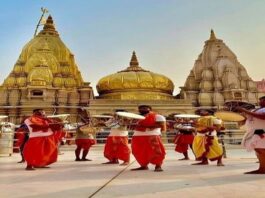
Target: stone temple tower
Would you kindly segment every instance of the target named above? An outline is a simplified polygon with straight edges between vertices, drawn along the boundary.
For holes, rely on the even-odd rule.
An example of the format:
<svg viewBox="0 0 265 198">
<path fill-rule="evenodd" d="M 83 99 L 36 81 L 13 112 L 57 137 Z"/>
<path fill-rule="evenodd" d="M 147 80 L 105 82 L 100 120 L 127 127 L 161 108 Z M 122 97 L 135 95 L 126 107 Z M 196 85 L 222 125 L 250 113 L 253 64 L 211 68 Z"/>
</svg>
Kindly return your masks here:
<svg viewBox="0 0 265 198">
<path fill-rule="evenodd" d="M 222 106 L 226 101 L 233 100 L 238 100 L 253 103 L 257 103 L 258 99 L 258 93 L 255 82 L 250 78 L 244 66 L 240 64 L 236 56 L 222 40 L 216 38 L 214 31 L 212 29 L 211 32 L 210 39 L 206 41 L 202 52 L 196 61 L 186 80 L 184 87 L 181 87 L 180 95 L 182 98 L 191 99 L 195 106 L 206 106 L 210 107 L 217 106 Z"/>
<path fill-rule="evenodd" d="M 31 114 L 32 109 L 37 108 L 44 108 L 47 112 L 47 114 L 55 113 L 60 114 L 69 112 L 74 120 L 82 106 L 88 106 L 89 100 L 93 98 L 93 91 L 88 82 L 84 82 L 80 72 L 75 62 L 74 56 L 60 38 L 58 33 L 55 28 L 52 17 L 49 15 L 42 30 L 24 46 L 21 53 L 12 70 L 8 76 L 4 81 L 0 88 L 0 114 L 9 115 L 11 121 L 17 123 L 21 120 L 22 117 Z"/>
</svg>

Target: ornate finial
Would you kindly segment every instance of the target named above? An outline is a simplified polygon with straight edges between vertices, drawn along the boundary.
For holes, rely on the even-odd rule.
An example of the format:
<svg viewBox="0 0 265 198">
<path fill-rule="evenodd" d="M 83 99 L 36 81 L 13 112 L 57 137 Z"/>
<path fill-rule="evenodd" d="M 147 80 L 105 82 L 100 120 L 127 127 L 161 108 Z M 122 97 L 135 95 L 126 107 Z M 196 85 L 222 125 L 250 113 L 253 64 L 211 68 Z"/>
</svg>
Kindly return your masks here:
<svg viewBox="0 0 265 198">
<path fill-rule="evenodd" d="M 51 35 L 58 35 L 58 33 L 55 29 L 55 28 L 52 17 L 51 16 L 50 14 L 47 19 L 45 24 L 44 25 L 43 30 L 40 32 L 44 34 L 47 33 Z"/>
<path fill-rule="evenodd" d="M 216 37 L 214 32 L 212 28 L 211 30 L 210 39 L 208 40 L 216 40 Z"/>
<path fill-rule="evenodd" d="M 137 57 L 135 51 L 133 51 L 133 52 L 130 63 L 130 67 L 139 67 L 139 63 L 137 59 Z"/>
<path fill-rule="evenodd" d="M 139 65 L 139 64 L 135 51 L 133 51 L 133 52 L 130 63 L 129 68 L 128 66 L 125 70 L 119 71 L 122 72 L 128 72 L 132 71 L 136 72 L 141 71 L 146 72 L 147 70 L 142 69 Z"/>
</svg>

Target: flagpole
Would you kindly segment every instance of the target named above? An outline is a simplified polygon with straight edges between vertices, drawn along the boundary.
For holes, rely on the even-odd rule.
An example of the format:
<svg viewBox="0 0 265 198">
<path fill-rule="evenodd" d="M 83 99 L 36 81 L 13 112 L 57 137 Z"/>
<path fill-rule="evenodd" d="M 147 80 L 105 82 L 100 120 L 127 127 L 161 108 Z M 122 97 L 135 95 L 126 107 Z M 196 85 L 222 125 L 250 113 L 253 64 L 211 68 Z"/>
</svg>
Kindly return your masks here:
<svg viewBox="0 0 265 198">
<path fill-rule="evenodd" d="M 45 13 L 48 13 L 48 10 L 47 9 L 42 7 L 41 9 L 42 13 L 42 14 L 39 20 L 34 33 L 34 38 L 36 36 L 38 28 L 39 27 L 41 22 L 43 18 Z"/>
</svg>

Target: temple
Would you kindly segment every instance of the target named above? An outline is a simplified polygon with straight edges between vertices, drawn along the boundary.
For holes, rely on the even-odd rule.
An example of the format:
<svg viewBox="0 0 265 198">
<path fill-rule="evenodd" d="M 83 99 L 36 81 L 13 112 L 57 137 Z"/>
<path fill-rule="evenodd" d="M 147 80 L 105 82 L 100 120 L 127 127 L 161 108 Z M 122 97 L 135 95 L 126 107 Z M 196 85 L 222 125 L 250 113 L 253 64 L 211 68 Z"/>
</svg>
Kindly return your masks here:
<svg viewBox="0 0 265 198">
<path fill-rule="evenodd" d="M 191 104 L 191 100 L 177 99 L 173 95 L 174 85 L 172 81 L 167 77 L 161 74 L 158 74 L 144 69 L 140 66 L 135 52 L 133 52 L 129 65 L 126 69 L 113 74 L 108 75 L 100 79 L 97 85 L 97 90 L 100 95 L 90 102 L 90 106 L 86 109 L 92 114 L 111 113 L 116 109 L 123 109 L 132 112 L 137 112 L 137 106 L 143 104 L 147 104 L 152 106 L 154 110 L 166 116 L 171 114 L 180 113 L 190 113 L 195 112 Z"/>
<path fill-rule="evenodd" d="M 226 45 L 222 40 L 216 38 L 214 31 L 211 30 L 210 38 L 205 43 L 202 53 L 198 57 L 186 80 L 185 85 L 181 88 L 180 97 L 183 98 L 192 100 L 194 106 L 203 107 L 218 107 L 223 105 L 225 101 L 234 100 L 238 100 L 257 104 L 258 98 L 259 96 L 256 84 L 249 76 L 244 66 L 240 64 L 236 56 Z"/>
<path fill-rule="evenodd" d="M 12 122 L 17 123 L 25 116 L 29 116 L 34 108 L 44 108 L 48 114 L 55 113 L 70 113 L 73 119 L 77 118 L 77 114 L 80 114 L 80 106 L 88 106 L 89 100 L 93 98 L 93 92 L 89 82 L 84 82 L 73 55 L 60 38 L 58 33 L 55 28 L 52 17 L 49 15 L 42 30 L 24 46 L 21 53 L 12 70 L 1 86 L 0 91 L 1 96 L 0 99 L 0 114 L 8 115 Z"/>
<path fill-rule="evenodd" d="M 204 49 L 197 59 L 178 96 L 173 96 L 174 86 L 172 81 L 164 75 L 145 70 L 139 63 L 138 59 L 134 51 L 129 64 L 125 69 L 101 78 L 98 82 L 96 87 L 99 95 L 95 98 L 90 83 L 84 81 L 76 63 L 73 54 L 64 44 L 55 28 L 52 17 L 49 15 L 42 30 L 25 45 L 11 72 L 0 87 L 0 114 L 8 115 L 11 122 L 18 123 L 26 116 L 30 115 L 33 108 L 44 108 L 48 114 L 71 114 L 71 121 L 77 121 L 81 119 L 85 116 L 96 114 L 112 113 L 117 109 L 122 109 L 132 112 L 137 112 L 137 106 L 144 104 L 151 105 L 155 111 L 166 116 L 181 113 L 193 113 L 198 108 L 213 108 L 217 109 L 223 105 L 226 101 L 234 100 L 238 100 L 257 104 L 259 96 L 265 93 L 258 91 L 256 83 L 249 76 L 244 66 L 239 63 L 236 56 L 225 44 L 222 40 L 216 38 L 213 29 L 211 33 L 209 40 L 205 41 Z"/>
</svg>

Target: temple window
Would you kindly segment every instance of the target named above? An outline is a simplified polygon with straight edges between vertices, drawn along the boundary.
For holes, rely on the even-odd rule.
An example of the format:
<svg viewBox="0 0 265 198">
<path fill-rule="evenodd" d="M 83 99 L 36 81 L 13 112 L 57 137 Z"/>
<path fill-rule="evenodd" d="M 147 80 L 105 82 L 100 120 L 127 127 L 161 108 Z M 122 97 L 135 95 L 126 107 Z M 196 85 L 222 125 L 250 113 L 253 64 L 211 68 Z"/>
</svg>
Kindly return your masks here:
<svg viewBox="0 0 265 198">
<path fill-rule="evenodd" d="M 32 96 L 43 96 L 43 91 L 41 90 L 33 90 L 32 92 Z"/>
</svg>

